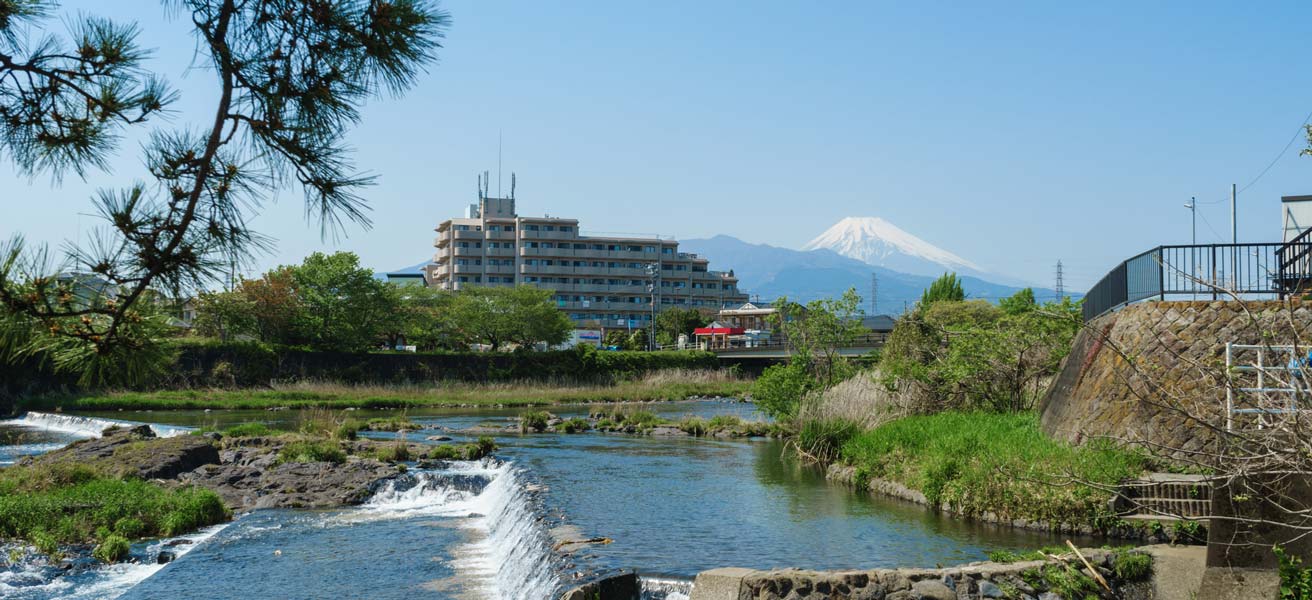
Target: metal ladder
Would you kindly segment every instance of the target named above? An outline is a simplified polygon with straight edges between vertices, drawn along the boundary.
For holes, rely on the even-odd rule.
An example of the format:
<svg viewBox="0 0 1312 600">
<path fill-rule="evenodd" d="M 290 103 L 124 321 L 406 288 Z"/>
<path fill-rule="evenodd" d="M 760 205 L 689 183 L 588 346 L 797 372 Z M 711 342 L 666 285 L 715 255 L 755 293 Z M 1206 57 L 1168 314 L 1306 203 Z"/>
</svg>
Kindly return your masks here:
<svg viewBox="0 0 1312 600">
<path fill-rule="evenodd" d="M 1312 375 L 1312 367 L 1309 363 L 1308 352 L 1312 347 L 1292 345 L 1260 345 L 1227 343 L 1225 350 L 1226 368 L 1230 383 L 1226 389 L 1226 431 L 1234 430 L 1234 415 L 1257 414 L 1258 429 L 1270 427 L 1268 416 L 1299 413 L 1299 396 L 1311 393 L 1304 375 Z M 1237 407 L 1235 392 L 1257 395 L 1257 407 Z M 1236 383 L 1236 375 L 1256 373 L 1256 387 L 1244 387 L 1242 382 Z M 1247 360 L 1243 357 L 1255 353 L 1255 358 Z M 1277 401 L 1270 401 L 1274 395 Z"/>
</svg>

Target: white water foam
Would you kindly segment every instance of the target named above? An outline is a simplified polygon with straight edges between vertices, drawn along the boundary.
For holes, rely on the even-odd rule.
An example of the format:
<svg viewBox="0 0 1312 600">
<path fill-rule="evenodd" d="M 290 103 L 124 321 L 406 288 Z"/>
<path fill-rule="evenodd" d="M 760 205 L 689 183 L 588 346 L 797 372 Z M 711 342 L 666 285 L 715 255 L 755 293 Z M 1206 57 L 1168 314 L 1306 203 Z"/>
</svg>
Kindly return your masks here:
<svg viewBox="0 0 1312 600">
<path fill-rule="evenodd" d="M 689 600 L 693 587 L 693 582 L 688 580 L 651 577 L 640 576 L 640 596 L 642 600 Z"/>
<path fill-rule="evenodd" d="M 0 598 L 58 598 L 62 600 L 111 600 L 120 596 L 169 564 L 157 564 L 156 556 L 167 547 L 176 560 L 227 527 L 226 523 L 206 528 L 192 534 L 153 542 L 148 545 L 145 553 L 148 560 L 140 563 L 121 563 L 97 567 L 89 578 L 74 582 L 65 577 L 57 576 L 44 583 L 34 584 L 34 580 L 41 580 L 44 561 L 37 561 L 20 570 L 0 571 Z M 181 539 L 190 543 L 177 544 Z"/>
<path fill-rule="evenodd" d="M 113 426 L 128 426 L 149 425 L 158 437 L 172 437 L 187 433 L 193 429 L 188 427 L 143 423 L 124 420 L 117 420 L 83 416 L 29 411 L 22 418 L 4 422 L 15 426 L 61 432 L 81 437 L 100 437 L 104 429 Z"/>
<path fill-rule="evenodd" d="M 402 478 L 388 482 L 358 511 L 345 515 L 349 519 L 401 518 L 424 515 L 445 516 L 463 519 L 462 526 L 473 531 L 475 539 L 458 550 L 459 557 L 452 563 L 461 577 L 473 579 L 485 596 L 501 600 L 544 600 L 553 597 L 560 583 L 547 532 L 541 523 L 517 469 L 512 464 L 486 459 L 478 462 L 451 462 L 449 468 L 438 471 L 413 471 Z M 488 481 L 479 491 L 468 485 L 470 478 L 483 478 Z"/>
</svg>

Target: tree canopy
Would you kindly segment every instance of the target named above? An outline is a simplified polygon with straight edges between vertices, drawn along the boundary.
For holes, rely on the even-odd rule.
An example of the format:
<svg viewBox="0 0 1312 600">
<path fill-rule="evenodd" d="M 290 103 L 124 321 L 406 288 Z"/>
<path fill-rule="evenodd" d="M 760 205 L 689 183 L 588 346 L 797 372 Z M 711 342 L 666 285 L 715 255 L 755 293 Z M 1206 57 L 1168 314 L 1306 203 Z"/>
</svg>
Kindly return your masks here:
<svg viewBox="0 0 1312 600">
<path fill-rule="evenodd" d="M 27 249 L 17 236 L 0 251 L 0 304 L 10 325 L 35 319 L 39 326 L 14 353 L 58 352 L 60 365 L 97 370 L 81 357 L 138 356 L 152 342 L 141 325 L 147 318 L 140 301 L 154 288 L 176 296 L 202 289 L 268 246 L 246 223 L 277 190 L 290 187 L 303 192 L 307 217 L 317 221 L 324 235 L 336 235 L 348 222 L 368 227 L 367 206 L 360 192 L 373 178 L 353 170 L 344 140 L 348 129 L 360 119 L 359 108 L 368 98 L 405 92 L 434 57 L 450 18 L 431 1 L 329 2 L 297 0 L 167 0 L 164 6 L 197 35 L 196 70 L 209 72 L 216 82 L 215 110 L 204 127 L 155 128 L 143 146 L 144 180 L 125 189 L 102 189 L 92 201 L 107 225 L 88 241 L 77 240 L 56 267 L 42 249 Z M 12 161 L 21 174 L 86 175 L 105 165 L 124 129 L 154 119 L 178 98 L 161 76 L 147 70 L 136 26 L 97 16 L 70 17 L 68 31 L 61 37 L 48 30 L 55 4 L 41 0 L 0 0 L 0 158 Z M 104 283 L 103 292 L 87 303 L 65 302 L 79 287 L 60 273 L 85 272 Z"/>
</svg>

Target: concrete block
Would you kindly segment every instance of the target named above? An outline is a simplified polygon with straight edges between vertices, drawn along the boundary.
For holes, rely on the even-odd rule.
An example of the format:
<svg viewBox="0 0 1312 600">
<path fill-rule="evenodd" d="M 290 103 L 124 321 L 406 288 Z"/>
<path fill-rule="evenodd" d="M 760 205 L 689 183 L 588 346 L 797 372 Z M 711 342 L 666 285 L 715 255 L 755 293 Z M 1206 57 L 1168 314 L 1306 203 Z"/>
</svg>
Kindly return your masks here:
<svg viewBox="0 0 1312 600">
<path fill-rule="evenodd" d="M 1280 596 L 1280 580 L 1277 572 L 1266 570 L 1252 570 L 1212 567 L 1205 570 L 1197 598 L 1197 600 L 1278 600 Z"/>
<path fill-rule="evenodd" d="M 696 576 L 690 600 L 738 600 L 744 578 L 757 572 L 750 569 L 731 567 L 703 571 Z"/>
</svg>

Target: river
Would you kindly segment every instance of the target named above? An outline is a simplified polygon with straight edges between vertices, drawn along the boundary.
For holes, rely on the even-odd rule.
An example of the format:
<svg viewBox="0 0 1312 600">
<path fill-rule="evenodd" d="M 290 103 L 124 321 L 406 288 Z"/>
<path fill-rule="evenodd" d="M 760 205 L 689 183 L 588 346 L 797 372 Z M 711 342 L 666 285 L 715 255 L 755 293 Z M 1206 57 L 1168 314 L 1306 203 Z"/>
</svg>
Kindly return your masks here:
<svg viewBox="0 0 1312 600">
<path fill-rule="evenodd" d="M 569 587 L 576 574 L 626 567 L 637 569 L 654 597 L 679 597 L 697 571 L 726 566 L 832 569 L 945 565 L 983 559 L 989 549 L 1028 549 L 1061 541 L 1053 536 L 945 518 L 913 505 L 853 492 L 786 458 L 783 446 L 774 441 L 642 437 L 616 434 L 498 435 L 497 460 L 454 462 L 444 469 L 414 469 L 380 489 L 365 506 L 336 510 L 261 510 L 178 541 L 162 540 L 133 546 L 139 564 L 75 568 L 66 573 L 38 559 L 0 570 L 0 597 L 30 600 L 61 598 L 450 598 L 546 599 Z M 50 415 L 0 423 L 0 465 L 85 437 L 111 421 L 151 423 L 160 435 L 174 435 L 201 424 L 222 426 L 253 421 L 290 426 L 301 416 L 293 411 L 179 411 Z M 408 411 L 411 420 L 457 429 L 483 423 L 506 424 L 520 409 L 438 409 Z M 751 404 L 701 402 L 645 405 L 647 409 L 670 418 L 727 414 L 756 418 Z M 563 555 L 550 549 L 560 540 L 606 537 L 613 543 L 585 546 Z M 587 406 L 552 408 L 561 417 L 587 414 Z M 154 562 L 162 549 L 178 556 L 166 566 Z M 358 411 L 360 418 L 399 413 Z"/>
</svg>

